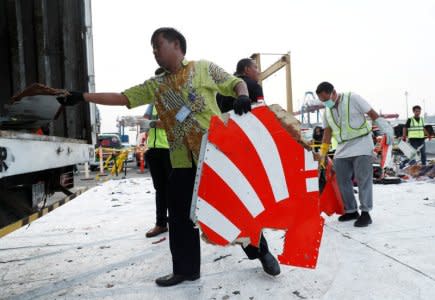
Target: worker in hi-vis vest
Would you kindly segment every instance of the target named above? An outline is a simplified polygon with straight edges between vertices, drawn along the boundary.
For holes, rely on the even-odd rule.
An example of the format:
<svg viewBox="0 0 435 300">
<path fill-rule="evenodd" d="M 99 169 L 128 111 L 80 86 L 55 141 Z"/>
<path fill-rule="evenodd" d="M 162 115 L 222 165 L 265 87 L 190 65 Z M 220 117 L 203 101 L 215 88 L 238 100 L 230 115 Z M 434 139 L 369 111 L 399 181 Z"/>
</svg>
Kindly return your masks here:
<svg viewBox="0 0 435 300">
<path fill-rule="evenodd" d="M 169 147 L 165 131 L 157 114 L 157 111 L 154 105 L 150 104 L 144 116 L 147 120 L 146 124 L 149 128 L 148 130 L 147 145 L 148 149 L 145 155 L 145 159 L 149 167 L 154 187 L 156 191 L 155 197 L 156 207 L 156 221 L 155 226 L 146 233 L 146 237 L 153 237 L 165 232 L 168 231 L 167 222 L 168 224 L 168 205 L 167 201 L 168 193 L 168 181 L 170 173 L 172 169 L 170 160 Z"/>
<path fill-rule="evenodd" d="M 423 117 L 421 117 L 421 108 L 418 104 L 412 108 L 414 116 L 408 119 L 404 128 L 403 129 L 403 137 L 402 137 L 404 141 L 408 140 L 412 147 L 416 149 L 420 148 L 420 152 L 421 160 L 422 165 L 426 165 L 425 137 L 428 136 L 430 141 L 431 137 L 424 127 L 425 126 Z"/>
<path fill-rule="evenodd" d="M 373 206 L 372 178 L 373 178 L 372 156 L 374 145 L 372 138 L 371 124 L 366 119 L 367 114 L 387 138 L 387 144 L 392 144 L 394 138 L 393 129 L 386 120 L 380 117 L 362 97 L 354 93 L 337 93 L 330 82 L 323 82 L 318 85 L 316 92 L 319 99 L 325 106 L 325 111 L 323 123 L 324 131 L 320 154 L 319 165 L 324 166 L 332 137 L 336 138 L 338 144 L 334 156 L 334 165 L 337 181 L 346 213 L 337 219 L 342 222 L 356 219 L 354 227 L 365 227 L 372 223 L 369 212 Z M 359 214 L 356 200 L 354 194 L 352 176 L 357 180 L 361 215 Z"/>
</svg>

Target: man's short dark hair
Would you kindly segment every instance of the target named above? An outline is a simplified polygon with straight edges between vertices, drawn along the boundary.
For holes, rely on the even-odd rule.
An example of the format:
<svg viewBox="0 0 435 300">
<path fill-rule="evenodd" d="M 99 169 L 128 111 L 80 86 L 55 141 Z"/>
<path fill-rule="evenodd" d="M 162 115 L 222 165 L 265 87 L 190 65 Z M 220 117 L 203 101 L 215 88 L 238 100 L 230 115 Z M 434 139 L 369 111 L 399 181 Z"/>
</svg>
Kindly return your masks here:
<svg viewBox="0 0 435 300">
<path fill-rule="evenodd" d="M 412 111 L 415 111 L 417 109 L 421 110 L 421 107 L 418 105 L 416 105 L 412 107 Z"/>
<path fill-rule="evenodd" d="M 162 67 L 160 67 L 156 69 L 154 73 L 156 76 L 161 74 L 165 72 L 165 69 Z"/>
<path fill-rule="evenodd" d="M 241 59 L 237 64 L 236 71 L 235 75 L 240 76 L 244 74 L 244 72 L 245 68 L 250 67 L 254 63 L 252 59 L 250 58 L 243 58 L 245 59 Z"/>
<path fill-rule="evenodd" d="M 185 37 L 178 31 L 176 29 L 168 27 L 163 27 L 156 30 L 155 30 L 151 38 L 151 45 L 154 45 L 154 42 L 161 33 L 163 38 L 170 42 L 178 41 L 180 45 L 180 47 L 184 55 L 186 54 L 186 47 L 187 49 L 186 41 Z"/>
<path fill-rule="evenodd" d="M 331 83 L 327 82 L 323 82 L 319 84 L 316 90 L 316 94 L 319 94 L 323 92 L 330 93 L 334 90 L 334 86 Z"/>
</svg>

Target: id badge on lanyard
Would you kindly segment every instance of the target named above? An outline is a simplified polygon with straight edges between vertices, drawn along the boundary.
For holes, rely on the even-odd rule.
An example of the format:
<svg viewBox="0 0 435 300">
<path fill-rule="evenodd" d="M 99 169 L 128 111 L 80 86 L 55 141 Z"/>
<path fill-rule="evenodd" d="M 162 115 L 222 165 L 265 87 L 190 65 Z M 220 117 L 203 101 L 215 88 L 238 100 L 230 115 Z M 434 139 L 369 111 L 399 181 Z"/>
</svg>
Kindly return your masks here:
<svg viewBox="0 0 435 300">
<path fill-rule="evenodd" d="M 183 105 L 177 113 L 175 117 L 177 121 L 181 123 L 190 115 L 191 111 L 186 105 Z"/>
</svg>

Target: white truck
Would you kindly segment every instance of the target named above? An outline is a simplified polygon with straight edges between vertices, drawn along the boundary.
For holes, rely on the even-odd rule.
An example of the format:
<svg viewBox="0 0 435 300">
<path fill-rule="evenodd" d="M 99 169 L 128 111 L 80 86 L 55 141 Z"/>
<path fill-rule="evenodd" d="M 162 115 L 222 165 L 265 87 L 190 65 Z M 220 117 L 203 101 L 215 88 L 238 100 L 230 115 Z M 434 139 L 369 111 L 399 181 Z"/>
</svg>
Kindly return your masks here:
<svg viewBox="0 0 435 300">
<path fill-rule="evenodd" d="M 51 87 L 69 90 L 94 91 L 94 86 L 90 0 L 50 0 L 32 1 L 0 1 L 0 68 L 2 76 L 0 82 L 0 229 L 39 210 L 47 196 L 57 191 L 62 191 L 69 195 L 69 190 L 73 185 L 73 169 L 75 165 L 93 160 L 97 126 L 95 105 L 86 103 L 71 107 L 61 107 L 53 96 L 38 96 L 26 97 L 12 104 L 11 96 L 33 83 L 38 82 Z"/>
</svg>

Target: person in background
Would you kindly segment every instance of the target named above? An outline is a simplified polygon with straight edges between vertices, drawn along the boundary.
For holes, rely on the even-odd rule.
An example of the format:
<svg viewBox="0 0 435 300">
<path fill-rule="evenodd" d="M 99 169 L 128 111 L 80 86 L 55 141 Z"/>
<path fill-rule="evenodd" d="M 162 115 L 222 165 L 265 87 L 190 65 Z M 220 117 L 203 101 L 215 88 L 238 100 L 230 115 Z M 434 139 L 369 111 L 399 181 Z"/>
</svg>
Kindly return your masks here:
<svg viewBox="0 0 435 300">
<path fill-rule="evenodd" d="M 392 144 L 394 137 L 393 130 L 386 120 L 380 117 L 362 97 L 354 93 L 337 93 L 332 84 L 328 82 L 321 82 L 316 89 L 317 96 L 325 106 L 325 111 L 323 123 L 324 127 L 324 134 L 320 151 L 320 159 L 319 163 L 323 168 L 333 135 L 338 143 L 333 160 L 339 189 L 344 203 L 345 213 L 337 219 L 342 222 L 356 219 L 354 227 L 365 227 L 373 222 L 369 213 L 373 207 L 373 179 L 372 154 L 374 147 L 371 126 L 366 119 L 367 114 L 386 137 L 387 144 Z M 359 214 L 353 188 L 352 175 L 357 181 L 361 215 Z"/>
<path fill-rule="evenodd" d="M 421 164 L 426 166 L 426 158 L 425 139 L 426 135 L 431 141 L 431 136 L 424 127 L 425 126 L 423 117 L 421 117 L 421 108 L 418 104 L 412 108 L 414 116 L 410 118 L 408 118 L 405 126 L 403 129 L 403 134 L 402 138 L 405 142 L 407 138 L 412 147 L 416 149 L 420 148 Z"/>
<path fill-rule="evenodd" d="M 200 245 L 199 232 L 190 219 L 190 211 L 196 173 L 196 169 L 203 135 L 207 132 L 212 117 L 220 114 L 215 97 L 217 92 L 227 96 L 232 96 L 236 99 L 233 104 L 235 113 L 241 115 L 251 110 L 251 103 L 246 85 L 244 81 L 225 72 L 222 68 L 211 62 L 203 60 L 197 61 L 189 61 L 185 59 L 187 45 L 185 37 L 174 28 L 164 27 L 156 30 L 151 37 L 151 43 L 155 59 L 164 72 L 120 93 L 86 93 L 70 91 L 69 95 L 57 98 L 62 105 L 74 105 L 84 101 L 108 105 L 124 105 L 131 109 L 145 104 L 154 103 L 167 135 L 172 169 L 169 181 L 168 205 L 169 215 L 169 239 L 173 268 L 171 273 L 156 279 L 156 284 L 163 287 L 176 285 L 186 281 L 193 281 L 200 278 Z"/>
<path fill-rule="evenodd" d="M 244 80 L 248 88 L 250 98 L 252 103 L 256 103 L 264 100 L 263 91 L 261 86 L 258 82 L 260 73 L 259 73 L 257 65 L 255 61 L 249 58 L 244 58 L 238 62 L 236 67 L 236 71 L 234 75 Z M 216 96 L 216 100 L 218 104 L 219 108 L 222 113 L 225 113 L 233 109 L 233 105 L 234 99 L 233 97 L 224 96 L 218 93 Z"/>
<path fill-rule="evenodd" d="M 236 72 L 234 75 L 244 80 L 247 86 L 250 98 L 252 103 L 265 100 L 264 99 L 262 87 L 258 83 L 260 73 L 259 73 L 257 65 L 254 60 L 248 58 L 244 58 L 237 63 Z M 267 241 L 262 233 L 260 240 L 259 247 L 249 245 L 245 247 L 241 247 L 250 260 L 259 259 L 265 272 L 270 275 L 275 276 L 280 273 L 280 267 L 278 262 L 274 256 L 270 253 Z M 234 98 L 222 95 L 218 93 L 216 96 L 216 100 L 222 113 L 232 110 L 232 103 L 234 103 Z"/>
<path fill-rule="evenodd" d="M 155 226 L 146 233 L 146 237 L 153 237 L 168 231 L 167 225 L 168 221 L 167 211 L 168 209 L 168 182 L 170 174 L 172 170 L 169 152 L 169 145 L 167 139 L 166 133 L 161 122 L 158 117 L 157 111 L 154 105 L 150 104 L 144 116 L 150 122 L 146 122 L 150 128 L 148 129 L 147 142 L 148 149 L 145 155 L 145 159 L 149 168 L 153 183 L 156 192 L 155 196 L 156 210 L 156 221 Z"/>
</svg>

